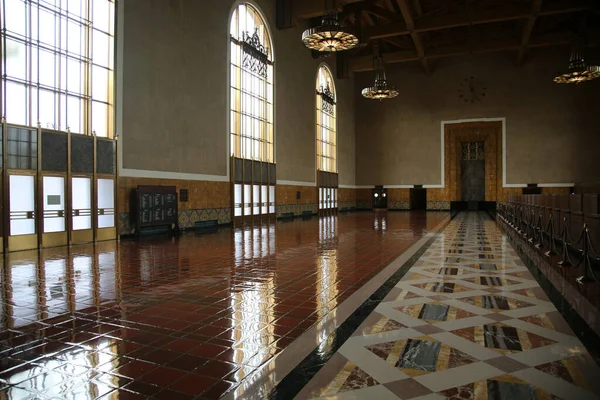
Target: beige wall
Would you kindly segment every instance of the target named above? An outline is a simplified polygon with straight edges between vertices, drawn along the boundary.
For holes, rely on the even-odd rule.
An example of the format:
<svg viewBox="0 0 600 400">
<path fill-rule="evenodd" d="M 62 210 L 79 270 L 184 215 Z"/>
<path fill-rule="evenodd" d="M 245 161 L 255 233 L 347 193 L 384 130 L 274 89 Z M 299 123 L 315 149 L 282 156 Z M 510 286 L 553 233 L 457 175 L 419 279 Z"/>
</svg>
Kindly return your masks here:
<svg viewBox="0 0 600 400">
<path fill-rule="evenodd" d="M 123 132 L 123 168 L 211 175 L 226 175 L 227 169 L 228 70 L 229 20 L 233 0 L 125 0 L 124 5 L 123 106 Z M 303 27 L 279 31 L 275 28 L 275 0 L 263 0 L 257 2 L 265 15 L 272 31 L 275 50 L 275 122 L 277 173 L 278 180 L 315 182 L 315 87 L 317 68 L 322 60 L 314 60 L 309 50 L 305 49 L 300 40 Z M 338 92 L 339 130 L 339 171 L 341 184 L 352 185 L 355 177 L 354 126 L 354 85 L 352 79 L 335 80 Z M 324 60 L 335 74 L 335 56 Z"/>
<path fill-rule="evenodd" d="M 600 169 L 593 167 L 594 154 L 600 147 L 600 118 L 597 112 L 599 81 L 580 85 L 557 85 L 552 82 L 552 77 L 565 68 L 569 55 L 569 48 L 537 50 L 523 66 L 515 67 L 515 52 L 458 57 L 440 60 L 431 76 L 425 75 L 416 64 L 389 65 L 387 69 L 388 81 L 398 87 L 400 94 L 395 100 L 379 102 L 362 99 L 358 91 L 372 81 L 373 73 L 356 74 L 356 146 L 358 150 L 356 161 L 356 185 L 384 184 L 439 184 L 441 175 L 440 158 L 440 122 L 446 120 L 504 117 L 506 121 L 507 137 L 507 183 L 566 183 L 599 180 Z M 488 92 L 481 103 L 466 104 L 459 99 L 459 83 L 470 75 L 483 82 Z"/>
</svg>

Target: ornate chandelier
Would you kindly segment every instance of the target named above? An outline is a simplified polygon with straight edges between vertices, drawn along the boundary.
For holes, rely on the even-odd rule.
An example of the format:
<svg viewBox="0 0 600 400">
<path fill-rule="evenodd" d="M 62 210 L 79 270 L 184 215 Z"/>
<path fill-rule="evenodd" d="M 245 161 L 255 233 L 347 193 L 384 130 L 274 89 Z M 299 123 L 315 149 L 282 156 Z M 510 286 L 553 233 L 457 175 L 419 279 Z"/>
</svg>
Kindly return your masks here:
<svg viewBox="0 0 600 400">
<path fill-rule="evenodd" d="M 555 77 L 554 80 L 555 83 L 578 83 L 591 80 L 600 77 L 600 66 L 586 66 L 584 59 L 578 51 L 574 50 L 571 54 L 568 70 L 568 72 Z"/>
<path fill-rule="evenodd" d="M 387 99 L 391 99 L 398 96 L 399 92 L 396 90 L 395 86 L 388 86 L 387 81 L 386 74 L 380 57 L 376 57 L 374 60 L 374 68 L 376 71 L 375 80 L 373 86 L 367 87 L 363 89 L 361 93 L 364 98 L 371 99 L 380 100 Z"/>
<path fill-rule="evenodd" d="M 320 26 L 308 29 L 303 32 L 302 39 L 305 46 L 310 49 L 321 52 L 334 52 L 352 49 L 359 44 L 359 38 L 346 27 L 341 25 L 336 8 L 332 5 L 331 10 L 327 10 Z M 327 9 L 327 0 L 325 4 Z"/>
</svg>

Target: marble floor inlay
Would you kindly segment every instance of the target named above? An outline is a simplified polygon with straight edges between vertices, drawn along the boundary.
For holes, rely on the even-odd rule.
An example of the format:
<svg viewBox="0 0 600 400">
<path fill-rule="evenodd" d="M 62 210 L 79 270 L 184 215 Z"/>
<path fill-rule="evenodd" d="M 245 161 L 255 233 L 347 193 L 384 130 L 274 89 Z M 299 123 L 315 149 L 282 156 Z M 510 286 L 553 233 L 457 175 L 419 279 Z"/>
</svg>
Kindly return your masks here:
<svg viewBox="0 0 600 400">
<path fill-rule="evenodd" d="M 452 221 L 353 334 L 298 393 L 296 399 L 321 398 L 350 399 L 476 399 L 480 400 L 547 399 L 597 399 L 600 392 L 600 368 L 548 298 L 495 223 L 482 213 L 462 213 Z"/>
</svg>

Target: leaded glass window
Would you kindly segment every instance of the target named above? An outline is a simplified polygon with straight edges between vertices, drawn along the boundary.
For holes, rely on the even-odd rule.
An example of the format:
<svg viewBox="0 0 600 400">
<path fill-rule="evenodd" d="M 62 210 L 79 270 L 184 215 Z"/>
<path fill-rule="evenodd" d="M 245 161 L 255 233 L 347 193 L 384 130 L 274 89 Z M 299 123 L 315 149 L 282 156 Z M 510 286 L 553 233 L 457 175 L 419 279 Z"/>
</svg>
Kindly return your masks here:
<svg viewBox="0 0 600 400">
<path fill-rule="evenodd" d="M 2 11 L 1 47 L 2 51 L 2 114 L 8 123 L 35 127 L 39 122 L 43 128 L 59 130 L 69 129 L 75 133 L 89 134 L 95 132 L 98 136 L 113 137 L 113 92 L 115 5 L 114 0 L 0 0 Z"/>
<path fill-rule="evenodd" d="M 333 78 L 330 71 L 326 66 L 323 65 L 319 68 L 316 86 L 317 130 L 317 169 L 321 171 L 333 172 L 337 172 L 337 152 L 336 145 L 337 141 L 336 118 L 336 96 Z"/>
<path fill-rule="evenodd" d="M 273 100 L 273 54 L 270 36 L 264 20 L 258 11 L 252 6 L 248 4 L 241 4 L 234 10 L 230 26 L 231 68 L 231 156 L 266 162 L 274 162 Z"/>
</svg>

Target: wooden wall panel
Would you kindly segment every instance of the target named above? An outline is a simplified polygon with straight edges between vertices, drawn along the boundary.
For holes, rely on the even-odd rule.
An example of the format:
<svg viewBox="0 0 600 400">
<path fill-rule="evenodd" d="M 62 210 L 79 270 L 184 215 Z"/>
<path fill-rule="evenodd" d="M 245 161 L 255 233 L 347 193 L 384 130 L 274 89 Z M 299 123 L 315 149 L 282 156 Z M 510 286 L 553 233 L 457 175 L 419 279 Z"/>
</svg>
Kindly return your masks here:
<svg viewBox="0 0 600 400">
<path fill-rule="evenodd" d="M 277 205 L 294 204 L 317 204 L 317 188 L 309 186 L 281 185 L 276 185 L 276 201 Z M 301 194 L 301 198 L 297 200 L 297 194 L 298 190 Z"/>
<path fill-rule="evenodd" d="M 395 201 L 410 201 L 410 189 L 396 188 L 389 188 L 391 189 L 387 189 L 388 197 L 388 202 Z"/>
<path fill-rule="evenodd" d="M 355 202 L 356 200 L 356 189 L 340 188 L 338 188 L 338 202 Z"/>
</svg>

